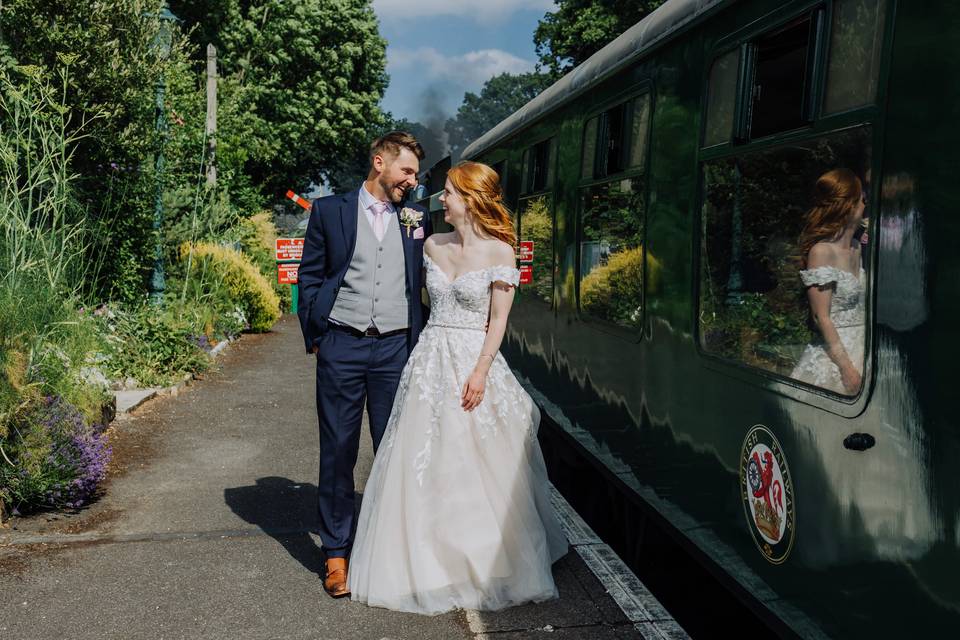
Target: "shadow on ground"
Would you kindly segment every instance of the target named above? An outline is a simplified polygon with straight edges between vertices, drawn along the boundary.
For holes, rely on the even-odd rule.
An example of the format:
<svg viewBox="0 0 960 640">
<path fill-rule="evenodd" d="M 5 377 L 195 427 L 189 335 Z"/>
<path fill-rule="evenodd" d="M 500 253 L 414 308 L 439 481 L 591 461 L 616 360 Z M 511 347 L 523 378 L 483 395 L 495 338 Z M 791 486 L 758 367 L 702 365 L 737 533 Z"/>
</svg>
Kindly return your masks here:
<svg viewBox="0 0 960 640">
<path fill-rule="evenodd" d="M 282 545 L 290 555 L 308 570 L 322 577 L 324 573 L 324 559 L 321 549 L 309 533 L 316 530 L 317 487 L 309 483 L 297 483 L 287 478 L 271 476 L 257 479 L 256 484 L 224 489 L 224 500 L 234 513 L 248 523 L 255 525 Z"/>
</svg>

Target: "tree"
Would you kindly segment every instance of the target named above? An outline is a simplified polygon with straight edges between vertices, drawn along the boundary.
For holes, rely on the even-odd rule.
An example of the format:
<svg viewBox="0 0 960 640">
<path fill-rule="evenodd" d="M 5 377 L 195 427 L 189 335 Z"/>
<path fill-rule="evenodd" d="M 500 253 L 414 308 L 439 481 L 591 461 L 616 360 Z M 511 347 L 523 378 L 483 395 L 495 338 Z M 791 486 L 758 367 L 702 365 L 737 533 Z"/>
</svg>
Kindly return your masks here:
<svg viewBox="0 0 960 640">
<path fill-rule="evenodd" d="M 454 161 L 458 160 L 466 146 L 538 95 L 552 83 L 553 78 L 547 74 L 531 73 L 515 75 L 504 73 L 489 79 L 484 85 L 479 95 L 470 92 L 466 93 L 455 118 L 449 119 L 445 125 L 451 154 Z"/>
<path fill-rule="evenodd" d="M 322 181 L 366 143 L 369 128 L 383 122 L 379 104 L 388 81 L 385 72 L 385 42 L 379 35 L 377 20 L 369 0 L 302 0 L 295 2 L 276 0 L 183 0 L 173 3 L 173 10 L 195 26 L 192 33 L 197 60 L 202 58 L 206 43 L 216 44 L 223 82 L 239 85 L 249 108 L 245 111 L 251 135 L 234 142 L 243 144 L 245 149 L 233 151 L 244 158 L 245 174 L 268 195 Z"/>
<path fill-rule="evenodd" d="M 157 78 L 183 56 L 177 29 L 173 28 L 170 55 L 162 61 L 156 45 L 161 27 L 156 15 L 159 2 L 151 0 L 117 0 L 91 3 L 87 0 L 9 0 L 0 9 L 0 63 L 16 76 L 32 75 L 47 81 L 57 77 L 62 70 L 69 66 L 69 83 L 61 96 L 69 135 L 82 130 L 84 135 L 71 150 L 70 172 L 76 174 L 73 197 L 91 222 L 102 229 L 96 236 L 101 244 L 90 247 L 91 261 L 98 264 L 103 290 L 116 297 L 131 299 L 141 296 L 152 259 L 151 207 L 155 186 L 151 157 L 156 148 L 154 91 Z M 7 114 L 0 112 L 0 129 Z"/>
<path fill-rule="evenodd" d="M 381 120 L 370 126 L 363 141 L 328 171 L 327 180 L 332 189 L 337 192 L 343 192 L 357 188 L 360 182 L 365 179 L 369 171 L 369 148 L 372 141 L 390 131 L 398 130 L 410 133 L 423 145 L 426 157 L 421 166 L 421 170 L 431 166 L 447 154 L 447 148 L 443 138 L 443 132 L 439 132 L 419 122 L 410 121 L 404 118 L 396 120 L 387 112 Z"/>
<path fill-rule="evenodd" d="M 556 76 L 562 75 L 588 58 L 662 4 L 666 0 L 556 0 L 557 10 L 547 13 L 539 23 L 534 35 L 534 41 L 541 66 L 548 69 Z"/>
</svg>

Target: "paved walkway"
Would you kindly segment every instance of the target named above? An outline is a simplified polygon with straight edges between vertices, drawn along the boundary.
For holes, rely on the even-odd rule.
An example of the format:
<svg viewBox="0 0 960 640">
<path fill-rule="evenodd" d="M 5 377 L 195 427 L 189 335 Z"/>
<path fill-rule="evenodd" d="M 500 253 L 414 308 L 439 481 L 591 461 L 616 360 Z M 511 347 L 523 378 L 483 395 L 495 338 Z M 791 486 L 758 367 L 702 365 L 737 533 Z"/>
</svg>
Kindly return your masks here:
<svg viewBox="0 0 960 640">
<path fill-rule="evenodd" d="M 554 567 L 561 599 L 540 605 L 528 605 L 493 614 L 460 611 L 435 617 L 395 613 L 325 596 L 319 577 L 322 567 L 318 538 L 314 534 L 317 460 L 318 456 L 312 359 L 304 355 L 296 318 L 288 316 L 269 335 L 247 336 L 226 350 L 220 361 L 221 368 L 172 397 L 156 398 L 115 423 L 115 461 L 106 496 L 79 514 L 30 517 L 13 521 L 14 528 L 0 530 L 0 639 L 95 638 L 224 638 L 414 640 L 557 638 L 598 640 L 642 637 L 636 616 L 627 617 L 577 553 L 571 552 Z M 373 458 L 366 430 L 355 475 L 362 488 Z"/>
</svg>

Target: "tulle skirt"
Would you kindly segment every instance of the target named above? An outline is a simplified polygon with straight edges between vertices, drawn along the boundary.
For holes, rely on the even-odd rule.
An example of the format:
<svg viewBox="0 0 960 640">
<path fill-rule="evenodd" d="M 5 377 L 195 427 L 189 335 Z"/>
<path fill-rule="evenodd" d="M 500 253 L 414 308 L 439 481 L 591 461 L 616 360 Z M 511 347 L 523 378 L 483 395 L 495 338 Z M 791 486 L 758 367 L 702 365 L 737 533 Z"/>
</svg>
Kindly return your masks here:
<svg viewBox="0 0 960 640">
<path fill-rule="evenodd" d="M 499 354 L 489 371 L 483 403 L 471 413 L 460 408 L 460 392 L 479 355 L 484 332 L 427 325 L 403 372 L 390 419 L 366 486 L 349 568 L 349 584 L 354 600 L 395 610 L 435 615 L 452 609 L 495 610 L 526 602 L 540 602 L 558 596 L 550 566 L 567 551 L 567 544 L 549 499 L 546 469 L 536 436 L 540 413 Z"/>
</svg>

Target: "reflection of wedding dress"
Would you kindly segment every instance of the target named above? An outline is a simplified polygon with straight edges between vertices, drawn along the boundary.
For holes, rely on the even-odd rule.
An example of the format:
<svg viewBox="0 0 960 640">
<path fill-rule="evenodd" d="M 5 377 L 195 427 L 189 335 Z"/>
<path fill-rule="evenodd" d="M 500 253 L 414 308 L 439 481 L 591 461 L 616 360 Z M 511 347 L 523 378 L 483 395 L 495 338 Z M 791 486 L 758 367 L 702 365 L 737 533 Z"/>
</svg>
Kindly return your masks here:
<svg viewBox="0 0 960 640">
<path fill-rule="evenodd" d="M 517 286 L 519 271 L 501 266 L 465 273 L 451 282 L 438 266 L 425 256 L 426 282 L 432 305 L 430 318 L 403 371 L 389 422 L 365 489 L 348 578 L 354 600 L 398 610 L 422 613 L 438 613 L 455 608 L 493 610 L 530 601 L 543 601 L 557 596 L 550 565 L 567 551 L 567 544 L 548 499 L 546 470 L 536 436 L 540 413 L 498 353 L 488 374 L 483 402 L 470 413 L 460 407 L 461 390 L 481 353 L 490 300 L 490 283 L 498 280 Z"/>
<path fill-rule="evenodd" d="M 801 270 L 800 275 L 805 287 L 814 286 L 824 286 L 835 282 L 835 289 L 831 300 L 830 317 L 839 335 L 842 344 L 855 368 L 862 374 L 864 361 L 865 339 L 864 295 L 865 289 L 865 272 L 861 267 L 859 277 L 847 271 L 831 266 L 824 266 L 808 270 Z M 807 345 L 791 375 L 795 379 L 842 394 L 848 394 L 842 383 L 839 368 L 829 357 L 822 339 Z"/>
</svg>

